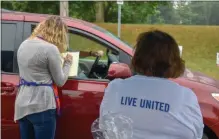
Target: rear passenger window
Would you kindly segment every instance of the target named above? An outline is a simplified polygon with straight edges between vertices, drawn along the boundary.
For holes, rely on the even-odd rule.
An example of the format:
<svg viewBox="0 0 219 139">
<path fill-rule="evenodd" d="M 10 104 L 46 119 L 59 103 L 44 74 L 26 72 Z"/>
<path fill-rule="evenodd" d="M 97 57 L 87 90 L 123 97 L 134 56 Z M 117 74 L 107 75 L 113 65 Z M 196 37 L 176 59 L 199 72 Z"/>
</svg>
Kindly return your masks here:
<svg viewBox="0 0 219 139">
<path fill-rule="evenodd" d="M 31 27 L 31 34 L 33 32 L 36 27 L 37 26 L 32 24 Z"/>
<path fill-rule="evenodd" d="M 13 64 L 14 54 L 15 46 L 16 34 L 17 24 L 13 23 L 1 23 L 1 30 L 2 28 L 1 37 L 2 42 L 1 59 L 1 70 L 5 72 L 13 72 Z"/>
</svg>

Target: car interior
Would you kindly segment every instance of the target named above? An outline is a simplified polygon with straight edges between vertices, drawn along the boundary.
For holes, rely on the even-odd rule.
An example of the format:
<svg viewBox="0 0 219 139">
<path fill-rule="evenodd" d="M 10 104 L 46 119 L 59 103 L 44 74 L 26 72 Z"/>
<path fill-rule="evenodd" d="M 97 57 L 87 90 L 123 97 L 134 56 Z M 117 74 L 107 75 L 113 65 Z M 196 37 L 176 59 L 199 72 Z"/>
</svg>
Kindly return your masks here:
<svg viewBox="0 0 219 139">
<path fill-rule="evenodd" d="M 82 79 L 107 79 L 108 70 L 110 66 L 111 63 L 118 63 L 119 61 L 119 54 L 118 50 L 107 47 L 105 43 L 103 43 L 95 38 L 95 36 L 89 35 L 85 34 L 87 33 L 82 33 L 78 31 L 72 30 L 74 29 L 69 28 L 69 32 L 68 36 L 69 40 L 69 50 L 67 51 L 85 51 L 87 52 L 92 51 L 96 51 L 100 50 L 104 51 L 104 56 L 102 57 L 97 57 L 93 58 L 89 57 L 85 58 L 79 58 L 78 73 L 78 74 L 77 78 Z"/>
<path fill-rule="evenodd" d="M 88 78 L 95 79 L 107 79 L 107 75 L 109 67 L 111 63 L 117 63 L 119 62 L 118 57 L 118 53 L 115 51 L 114 51 L 107 49 L 105 53 L 106 53 L 107 59 L 108 60 L 101 60 L 101 57 L 96 57 L 95 60 L 85 59 L 80 59 L 79 62 L 78 76 L 79 78 L 83 78 L 90 79 Z"/>
<path fill-rule="evenodd" d="M 13 72 L 13 62 L 14 52 L 12 51 L 1 51 L 1 71 L 6 72 Z"/>
</svg>

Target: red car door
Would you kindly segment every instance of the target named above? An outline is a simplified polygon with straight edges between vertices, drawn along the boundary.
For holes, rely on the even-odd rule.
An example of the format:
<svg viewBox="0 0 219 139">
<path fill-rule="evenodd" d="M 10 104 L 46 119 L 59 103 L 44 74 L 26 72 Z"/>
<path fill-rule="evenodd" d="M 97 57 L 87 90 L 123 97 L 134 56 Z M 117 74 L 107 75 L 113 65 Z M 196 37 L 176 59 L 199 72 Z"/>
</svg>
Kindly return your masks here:
<svg viewBox="0 0 219 139">
<path fill-rule="evenodd" d="M 14 107 L 15 99 L 17 92 L 17 86 L 19 82 L 18 71 L 17 61 L 16 56 L 16 51 L 22 41 L 23 26 L 23 22 L 13 21 L 1 20 L 1 26 L 2 28 L 1 33 L 2 33 L 1 37 L 2 41 L 1 46 L 2 46 L 1 53 L 1 138 L 4 139 L 19 139 L 19 129 L 18 124 L 14 122 Z"/>
<path fill-rule="evenodd" d="M 4 73 L 0 75 L 2 75 L 1 84 L 1 134 L 2 132 L 1 137 L 3 139 L 19 139 L 20 135 L 19 134 L 19 128 L 18 124 L 14 122 L 14 109 L 15 99 L 17 92 L 17 86 L 19 82 L 19 78 L 18 75 L 14 74 L 4 74 Z"/>
<path fill-rule="evenodd" d="M 57 132 L 56 139 L 74 139 L 72 138 L 81 139 L 92 139 L 91 128 L 91 124 L 92 124 L 94 120 L 98 118 L 99 111 L 99 107 L 102 99 L 104 90 L 106 87 L 108 83 L 108 81 L 87 80 L 77 79 L 69 79 L 65 85 L 61 88 L 60 87 L 59 91 L 61 98 L 61 115 L 58 119 L 57 128 Z"/>
</svg>

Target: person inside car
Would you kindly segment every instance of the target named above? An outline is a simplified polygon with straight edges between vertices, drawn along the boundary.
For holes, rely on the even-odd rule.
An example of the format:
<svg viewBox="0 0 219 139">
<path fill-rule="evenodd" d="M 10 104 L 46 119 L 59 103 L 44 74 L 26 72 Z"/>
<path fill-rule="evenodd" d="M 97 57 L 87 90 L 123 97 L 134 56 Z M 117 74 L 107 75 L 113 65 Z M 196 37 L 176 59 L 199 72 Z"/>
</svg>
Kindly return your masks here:
<svg viewBox="0 0 219 139">
<path fill-rule="evenodd" d="M 102 57 L 104 53 L 102 50 L 97 50 L 99 51 L 88 51 L 90 52 L 84 51 L 80 51 L 80 58 L 90 57 L 89 56 L 95 57 L 99 56 Z"/>
<path fill-rule="evenodd" d="M 132 67 L 134 71 L 138 73 L 138 74 L 126 79 L 116 79 L 109 83 L 108 87 L 105 89 L 105 93 L 100 108 L 100 125 L 104 122 L 102 118 L 105 115 L 112 113 L 117 113 L 123 115 L 132 119 L 133 133 L 133 139 L 198 139 L 202 139 L 204 125 L 203 123 L 203 119 L 197 97 L 191 89 L 184 87 L 170 80 L 170 78 L 177 78 L 184 73 L 185 67 L 184 61 L 181 59 L 178 44 L 172 36 L 164 32 L 157 30 L 145 32 L 138 36 L 134 55 L 132 59 Z"/>
<path fill-rule="evenodd" d="M 72 63 L 72 57 L 69 53 L 64 59 L 64 63 L 61 67 L 61 53 L 66 52 L 67 48 L 67 27 L 59 16 L 51 16 L 46 19 L 39 24 L 34 30 L 30 37 L 21 44 L 18 50 L 17 55 L 20 79 L 19 88 L 15 103 L 15 109 L 14 120 L 18 121 L 20 129 L 21 139 L 54 139 L 56 126 L 56 120 L 57 114 L 60 115 L 60 103 L 57 88 L 58 85 L 60 87 L 64 85 L 68 78 L 70 67 Z M 97 56 L 102 55 L 102 52 L 81 52 L 81 57 L 93 56 Z"/>
<path fill-rule="evenodd" d="M 101 50 L 97 50 L 99 51 L 88 51 L 90 52 L 84 51 L 80 51 L 80 53 L 79 57 L 82 58 L 91 57 L 89 56 L 96 57 L 102 57 L 104 54 L 105 53 Z M 80 67 L 79 65 L 78 70 L 78 75 L 77 76 L 82 79 L 88 79 L 89 78 L 83 71 Z M 73 49 L 69 48 L 68 51 L 75 51 Z"/>
</svg>

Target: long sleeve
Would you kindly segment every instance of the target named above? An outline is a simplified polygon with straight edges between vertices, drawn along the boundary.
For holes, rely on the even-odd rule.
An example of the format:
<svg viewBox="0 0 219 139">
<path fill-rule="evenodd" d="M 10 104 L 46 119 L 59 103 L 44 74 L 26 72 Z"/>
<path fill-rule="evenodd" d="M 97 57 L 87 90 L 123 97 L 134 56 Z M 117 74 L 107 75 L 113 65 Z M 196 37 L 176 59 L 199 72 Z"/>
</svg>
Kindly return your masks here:
<svg viewBox="0 0 219 139">
<path fill-rule="evenodd" d="M 56 85 L 60 87 L 64 85 L 68 78 L 69 73 L 71 64 L 71 62 L 65 61 L 63 65 L 63 68 L 62 66 L 61 57 L 59 51 L 57 47 L 54 47 L 52 50 L 47 53 L 48 55 L 49 69 L 51 73 L 53 80 L 56 84 Z"/>
</svg>

